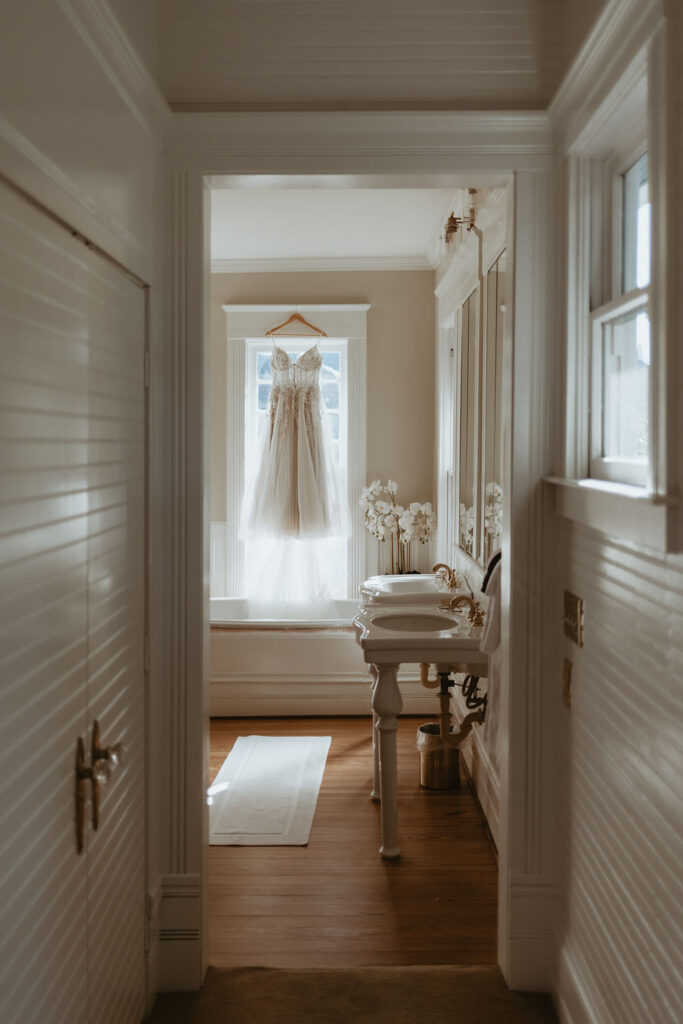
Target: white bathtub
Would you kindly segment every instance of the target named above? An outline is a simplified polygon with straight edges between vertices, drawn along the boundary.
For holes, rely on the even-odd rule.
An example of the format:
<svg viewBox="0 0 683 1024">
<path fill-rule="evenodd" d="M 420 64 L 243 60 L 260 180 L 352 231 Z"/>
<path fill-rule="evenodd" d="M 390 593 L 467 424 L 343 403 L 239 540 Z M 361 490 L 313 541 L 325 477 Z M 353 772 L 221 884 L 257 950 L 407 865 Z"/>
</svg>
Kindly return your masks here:
<svg viewBox="0 0 683 1024">
<path fill-rule="evenodd" d="M 353 618 L 359 610 L 360 605 L 358 599 L 340 599 L 329 603 L 323 618 L 307 619 L 262 619 L 252 617 L 248 600 L 230 597 L 211 599 L 211 625 L 230 626 L 259 629 L 310 629 L 316 627 L 350 627 Z"/>
<path fill-rule="evenodd" d="M 275 620 L 249 619 L 248 601 L 235 598 L 218 598 L 211 601 L 210 686 L 210 714 L 215 716 L 360 715 L 370 715 L 370 677 L 360 649 L 356 643 L 351 621 L 359 608 L 359 601 L 350 599 L 334 602 L 329 617 L 305 620 L 283 619 Z M 420 687 L 418 666 L 408 665 L 403 668 L 399 676 L 406 714 L 437 714 L 434 693 Z"/>
</svg>

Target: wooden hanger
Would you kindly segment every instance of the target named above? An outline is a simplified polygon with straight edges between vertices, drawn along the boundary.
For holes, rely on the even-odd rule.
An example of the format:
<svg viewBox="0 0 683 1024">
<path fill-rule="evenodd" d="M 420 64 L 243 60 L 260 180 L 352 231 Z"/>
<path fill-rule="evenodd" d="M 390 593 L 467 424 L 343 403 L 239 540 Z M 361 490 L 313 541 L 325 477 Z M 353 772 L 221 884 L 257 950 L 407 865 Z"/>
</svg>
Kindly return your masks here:
<svg viewBox="0 0 683 1024">
<path fill-rule="evenodd" d="M 287 320 L 266 332 L 266 336 L 270 336 L 273 335 L 294 321 L 298 321 L 313 330 L 321 337 L 327 337 L 326 333 L 308 321 L 296 311 L 295 313 L 291 314 Z"/>
</svg>

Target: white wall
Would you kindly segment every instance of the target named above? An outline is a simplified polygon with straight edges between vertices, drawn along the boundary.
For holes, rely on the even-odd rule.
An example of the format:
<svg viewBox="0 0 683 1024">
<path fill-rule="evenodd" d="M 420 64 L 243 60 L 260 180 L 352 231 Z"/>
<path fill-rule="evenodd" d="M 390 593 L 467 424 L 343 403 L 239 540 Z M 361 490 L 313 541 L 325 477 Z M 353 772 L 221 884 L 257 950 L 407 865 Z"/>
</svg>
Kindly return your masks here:
<svg viewBox="0 0 683 1024">
<path fill-rule="evenodd" d="M 569 1020 L 617 1024 L 655 1020 L 660 1024 L 678 1020 L 683 997 L 680 963 L 681 858 L 681 680 L 683 676 L 683 557 L 659 557 L 642 547 L 620 544 L 596 532 L 563 519 L 560 530 L 561 571 L 557 582 L 585 600 L 585 644 L 580 651 L 555 628 L 555 653 L 549 666 L 549 681 L 556 692 L 560 712 L 558 758 L 560 786 L 558 847 L 562 878 L 558 924 L 559 992 Z M 572 710 L 560 706 L 562 660 L 566 655 L 573 663 Z"/>
<path fill-rule="evenodd" d="M 683 699 L 683 556 L 654 550 L 645 534 L 638 544 L 618 540 L 618 520 L 608 533 L 555 515 L 551 503 L 544 522 L 550 585 L 545 615 L 547 688 L 555 708 L 557 779 L 556 809 L 559 898 L 555 930 L 556 947 L 555 988 L 562 1021 L 571 1024 L 668 1024 L 680 1020 L 683 986 L 680 969 L 683 841 L 683 808 L 681 798 L 681 726 Z M 680 4 L 621 4 L 625 23 L 611 39 L 588 39 L 592 59 L 585 62 L 565 95 L 566 122 L 579 130 L 642 40 L 648 38 L 663 9 L 670 19 L 664 27 L 664 55 L 669 64 L 664 101 L 670 107 L 666 192 L 677 214 L 669 219 L 668 265 L 664 275 L 670 320 L 658 343 L 667 348 L 667 337 L 680 342 L 683 314 L 680 246 L 683 239 L 680 192 L 683 169 L 681 142 L 683 37 Z M 673 489 L 680 492 L 681 430 L 674 427 L 680 414 L 681 356 L 667 367 L 671 430 L 669 436 L 674 474 Z M 564 636 L 561 625 L 565 588 L 585 601 L 585 642 L 581 650 Z M 563 224 L 568 202 L 564 163 L 559 167 L 558 223 Z M 562 703 L 564 657 L 573 664 L 571 709 Z M 556 425 L 559 434 L 564 400 L 564 381 L 558 381 Z M 565 345 L 572 345 L 572 333 L 559 329 Z M 558 250 L 560 261 L 566 256 L 563 243 Z M 557 450 L 557 466 L 562 466 L 563 453 Z"/>
<path fill-rule="evenodd" d="M 399 501 L 433 501 L 434 429 L 434 355 L 432 342 L 434 331 L 433 271 L 336 272 L 211 275 L 211 522 L 225 521 L 226 465 L 231 453 L 226 450 L 227 422 L 225 395 L 226 365 L 226 315 L 221 307 L 225 304 L 328 303 L 370 303 L 367 319 L 367 479 L 395 479 L 399 485 Z M 376 543 L 369 544 L 369 559 L 376 558 Z M 376 571 L 376 565 L 369 560 L 368 571 Z"/>
<path fill-rule="evenodd" d="M 4 176 L 57 217 L 142 278 L 150 287 L 150 334 L 153 374 L 149 398 L 150 420 L 150 492 L 151 676 L 147 698 L 149 787 L 148 796 L 149 890 L 157 893 L 164 857 L 162 756 L 165 706 L 161 684 L 167 673 L 163 639 L 167 635 L 164 572 L 167 539 L 165 523 L 167 477 L 162 422 L 164 411 L 164 359 L 161 328 L 161 236 L 163 192 L 161 149 L 168 108 L 105 0 L 9 0 L 0 7 L 0 97 L 0 170 Z M 136 38 L 141 52 L 153 49 L 149 31 L 144 45 Z M 152 991 L 156 984 L 152 968 Z"/>
</svg>

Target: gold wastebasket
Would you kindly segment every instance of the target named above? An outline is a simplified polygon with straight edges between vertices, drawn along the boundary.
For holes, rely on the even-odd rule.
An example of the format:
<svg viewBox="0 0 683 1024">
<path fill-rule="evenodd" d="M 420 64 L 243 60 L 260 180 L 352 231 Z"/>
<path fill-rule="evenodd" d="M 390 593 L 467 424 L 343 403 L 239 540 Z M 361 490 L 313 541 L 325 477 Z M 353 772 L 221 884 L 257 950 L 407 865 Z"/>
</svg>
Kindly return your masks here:
<svg viewBox="0 0 683 1024">
<path fill-rule="evenodd" d="M 447 745 L 441 738 L 439 725 L 435 723 L 427 723 L 419 727 L 417 731 L 417 747 L 420 757 L 420 784 L 423 788 L 439 790 L 456 788 L 460 783 L 459 762 L 459 748 Z"/>
</svg>

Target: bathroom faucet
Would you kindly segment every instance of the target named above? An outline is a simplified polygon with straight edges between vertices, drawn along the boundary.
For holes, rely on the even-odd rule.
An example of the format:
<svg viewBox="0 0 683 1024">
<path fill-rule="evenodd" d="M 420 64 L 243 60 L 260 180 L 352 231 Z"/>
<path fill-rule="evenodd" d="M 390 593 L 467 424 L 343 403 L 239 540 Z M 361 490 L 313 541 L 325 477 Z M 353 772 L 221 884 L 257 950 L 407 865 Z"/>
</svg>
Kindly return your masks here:
<svg viewBox="0 0 683 1024">
<path fill-rule="evenodd" d="M 452 598 L 449 602 L 449 610 L 452 611 L 464 604 L 469 605 L 469 614 L 468 612 L 469 621 L 475 626 L 479 626 L 483 625 L 483 615 L 481 607 L 470 595 L 460 594 Z"/>
<path fill-rule="evenodd" d="M 437 575 L 450 589 L 456 589 L 459 583 L 459 578 L 457 572 L 444 563 L 438 563 L 433 566 L 431 571 Z"/>
</svg>

